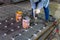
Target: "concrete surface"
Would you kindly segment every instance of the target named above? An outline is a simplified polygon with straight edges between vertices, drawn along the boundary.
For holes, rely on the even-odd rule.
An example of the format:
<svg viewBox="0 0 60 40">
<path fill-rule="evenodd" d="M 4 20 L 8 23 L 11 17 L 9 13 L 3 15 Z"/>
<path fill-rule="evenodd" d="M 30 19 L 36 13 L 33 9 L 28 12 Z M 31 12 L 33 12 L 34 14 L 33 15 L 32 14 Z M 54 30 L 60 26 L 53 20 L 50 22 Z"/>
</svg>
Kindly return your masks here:
<svg viewBox="0 0 60 40">
<path fill-rule="evenodd" d="M 60 17 L 60 4 L 58 4 L 58 9 L 55 13 L 55 16 L 58 20 Z"/>
<path fill-rule="evenodd" d="M 17 38 L 15 40 L 27 40 L 33 38 L 31 37 L 35 35 L 33 34 L 38 34 L 36 33 L 40 31 L 39 30 L 45 29 L 44 30 L 47 28 L 42 28 L 46 26 L 43 24 L 44 20 L 42 20 L 40 18 L 39 23 L 41 24 L 31 27 L 33 28 L 31 28 L 27 29 L 27 33 L 26 30 L 22 30 L 22 33 L 20 29 L 22 28 L 20 25 L 20 23 L 16 23 L 15 21 L 15 17 L 13 16 L 17 10 L 22 10 L 23 9 L 23 10 L 26 9 L 27 11 L 31 9 L 30 4 L 29 2 L 25 3 L 26 2 L 22 3 L 21 3 L 13 5 L 9 5 L 0 7 L 0 15 L 1 13 L 0 17 L 1 15 L 4 20 L 2 21 L 4 22 L 0 22 L 0 40 L 12 40 L 10 39 L 14 40 L 14 38 Z M 47 27 L 51 25 L 53 23 L 47 23 L 50 25 L 47 25 Z M 7 15 L 9 18 L 7 19 L 4 19 Z M 24 14 L 26 12 L 25 10 Z M 10 19 L 13 18 L 13 20 Z M 7 22 L 5 21 L 7 20 Z M 19 25 L 19 29 L 18 27 Z M 28 6 L 27 7 L 27 5 L 28 5 Z M 40 21 L 41 20 L 41 23 Z M 20 31 L 19 32 L 19 30 L 20 30 Z M 16 31 L 17 31 L 17 32 L 16 33 Z M 22 8 L 22 9 L 21 9 L 21 8 Z"/>
<path fill-rule="evenodd" d="M 56 11 L 54 16 L 58 19 L 60 19 L 60 4 L 58 4 L 58 8 L 57 11 Z M 60 33 L 60 23 L 59 26 L 59 34 L 56 34 L 56 38 L 51 39 L 53 40 L 60 40 L 60 35 L 59 37 Z"/>
<path fill-rule="evenodd" d="M 31 8 L 29 4 L 31 4 L 29 2 L 27 3 L 23 2 L 25 3 L 21 3 L 13 5 L 14 7 L 10 7 L 12 6 L 11 4 L 9 8 L 9 5 L 7 7 L 8 9 L 6 9 L 5 5 L 1 10 L 1 8 L 0 6 L 1 11 L 0 9 L 1 14 L 3 12 L 5 13 L 6 11 L 6 14 L 11 13 L 11 11 L 13 12 L 14 14 L 16 10 L 21 10 L 20 9 L 20 7 L 23 9 L 29 10 L 28 9 L 30 10 Z M 55 16 L 57 19 L 60 18 L 60 3 L 57 11 L 56 10 Z M 55 37 L 53 40 L 57 40 Z M 12 10 L 9 9 L 11 8 L 13 8 L 13 10 Z M 14 10 L 15 10 L 14 12 L 12 11 Z M 4 11 L 2 11 L 3 9 Z M 22 4 L 22 5 L 21 6 L 21 4 Z M 25 4 L 25 5 L 24 6 L 24 4 Z M 27 7 L 27 5 L 28 5 L 28 6 Z M 16 7 L 17 7 L 18 8 L 16 8 Z"/>
<path fill-rule="evenodd" d="M 58 19 L 60 19 L 60 4 L 58 4 L 58 10 L 56 11 L 54 16 Z M 60 23 L 59 25 L 59 30 L 60 28 Z M 59 33 L 60 35 L 60 32 Z"/>
</svg>

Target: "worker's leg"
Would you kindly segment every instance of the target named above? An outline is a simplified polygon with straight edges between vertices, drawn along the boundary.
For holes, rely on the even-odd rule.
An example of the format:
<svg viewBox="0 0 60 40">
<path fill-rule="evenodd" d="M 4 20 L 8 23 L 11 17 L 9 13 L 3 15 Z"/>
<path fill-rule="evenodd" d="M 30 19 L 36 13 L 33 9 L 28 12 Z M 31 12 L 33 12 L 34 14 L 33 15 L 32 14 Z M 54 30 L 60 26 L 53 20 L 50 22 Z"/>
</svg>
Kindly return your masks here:
<svg viewBox="0 0 60 40">
<path fill-rule="evenodd" d="M 36 17 L 37 15 L 34 10 L 37 8 L 38 2 L 36 2 L 34 8 L 32 8 L 32 14 L 31 14 L 34 19 L 35 15 Z"/>
<path fill-rule="evenodd" d="M 44 7 L 45 16 L 45 20 L 48 21 L 49 19 L 49 8 L 48 7 L 46 8 Z"/>
<path fill-rule="evenodd" d="M 32 1 L 34 0 L 30 0 L 32 11 L 31 15 L 34 19 L 34 14 L 33 10 L 35 10 L 36 6 L 36 4 Z"/>
<path fill-rule="evenodd" d="M 32 10 L 31 16 L 33 17 L 34 13 L 33 15 L 33 7 Z"/>
<path fill-rule="evenodd" d="M 34 20 L 35 16 L 35 14 L 34 10 L 36 10 L 32 8 L 32 11 L 31 16 Z"/>
</svg>

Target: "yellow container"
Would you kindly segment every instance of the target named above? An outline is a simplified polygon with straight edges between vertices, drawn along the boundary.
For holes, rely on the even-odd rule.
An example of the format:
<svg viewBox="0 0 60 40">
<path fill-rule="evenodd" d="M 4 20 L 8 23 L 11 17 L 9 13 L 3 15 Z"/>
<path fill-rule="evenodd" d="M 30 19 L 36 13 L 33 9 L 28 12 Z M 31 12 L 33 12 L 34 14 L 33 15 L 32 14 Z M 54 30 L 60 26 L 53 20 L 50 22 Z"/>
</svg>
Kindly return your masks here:
<svg viewBox="0 0 60 40">
<path fill-rule="evenodd" d="M 23 12 L 21 11 L 17 11 L 16 14 L 16 22 L 17 22 L 21 21 Z"/>
</svg>

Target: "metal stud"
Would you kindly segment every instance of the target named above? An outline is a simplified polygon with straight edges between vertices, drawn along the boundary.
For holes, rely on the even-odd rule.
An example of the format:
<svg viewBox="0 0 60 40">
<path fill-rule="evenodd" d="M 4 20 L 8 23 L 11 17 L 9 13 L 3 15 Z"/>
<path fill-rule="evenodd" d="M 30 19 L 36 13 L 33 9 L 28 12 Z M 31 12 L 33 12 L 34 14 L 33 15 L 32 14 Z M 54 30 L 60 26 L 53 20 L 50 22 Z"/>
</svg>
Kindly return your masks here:
<svg viewBox="0 0 60 40">
<path fill-rule="evenodd" d="M 15 38 L 10 38 L 13 40 L 15 40 Z"/>
<path fill-rule="evenodd" d="M 28 30 L 25 30 L 26 33 Z"/>
<path fill-rule="evenodd" d="M 5 22 L 8 22 L 6 19 Z"/>
<path fill-rule="evenodd" d="M 13 18 L 10 19 L 13 20 Z"/>
<path fill-rule="evenodd" d="M 32 26 L 31 28 L 33 28 Z"/>
<path fill-rule="evenodd" d="M 37 34 L 32 34 L 36 37 L 37 37 Z"/>
<path fill-rule="evenodd" d="M 8 34 L 4 33 L 4 37 L 5 36 Z"/>
<path fill-rule="evenodd" d="M 13 25 L 13 23 L 10 24 Z"/>
<path fill-rule="evenodd" d="M 41 30 L 38 31 L 41 32 Z"/>
<path fill-rule="evenodd" d="M 30 40 L 32 39 L 27 39 Z"/>
<path fill-rule="evenodd" d="M 11 29 L 11 31 L 14 31 L 14 29 Z"/>
<path fill-rule="evenodd" d="M 7 26 L 4 27 L 7 28 Z"/>
<path fill-rule="evenodd" d="M 37 23 L 34 24 L 37 25 Z"/>
<path fill-rule="evenodd" d="M 2 24 L 1 22 L 0 25 Z"/>
<path fill-rule="evenodd" d="M 45 29 L 45 27 L 42 28 Z"/>
<path fill-rule="evenodd" d="M 23 35 L 19 33 L 19 36 Z"/>
<path fill-rule="evenodd" d="M 20 28 L 20 26 L 17 26 L 17 28 Z"/>
</svg>

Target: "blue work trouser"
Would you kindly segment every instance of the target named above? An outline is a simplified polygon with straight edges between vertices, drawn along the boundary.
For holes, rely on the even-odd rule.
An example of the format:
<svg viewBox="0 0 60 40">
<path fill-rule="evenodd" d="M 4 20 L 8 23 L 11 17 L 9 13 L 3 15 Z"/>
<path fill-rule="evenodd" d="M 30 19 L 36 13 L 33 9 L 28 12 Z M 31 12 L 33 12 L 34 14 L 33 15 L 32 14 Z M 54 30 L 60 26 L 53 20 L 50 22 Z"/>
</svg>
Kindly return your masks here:
<svg viewBox="0 0 60 40">
<path fill-rule="evenodd" d="M 44 9 L 45 15 L 45 20 L 48 21 L 49 19 L 49 7 L 45 7 L 47 8 L 43 7 Z"/>
</svg>

